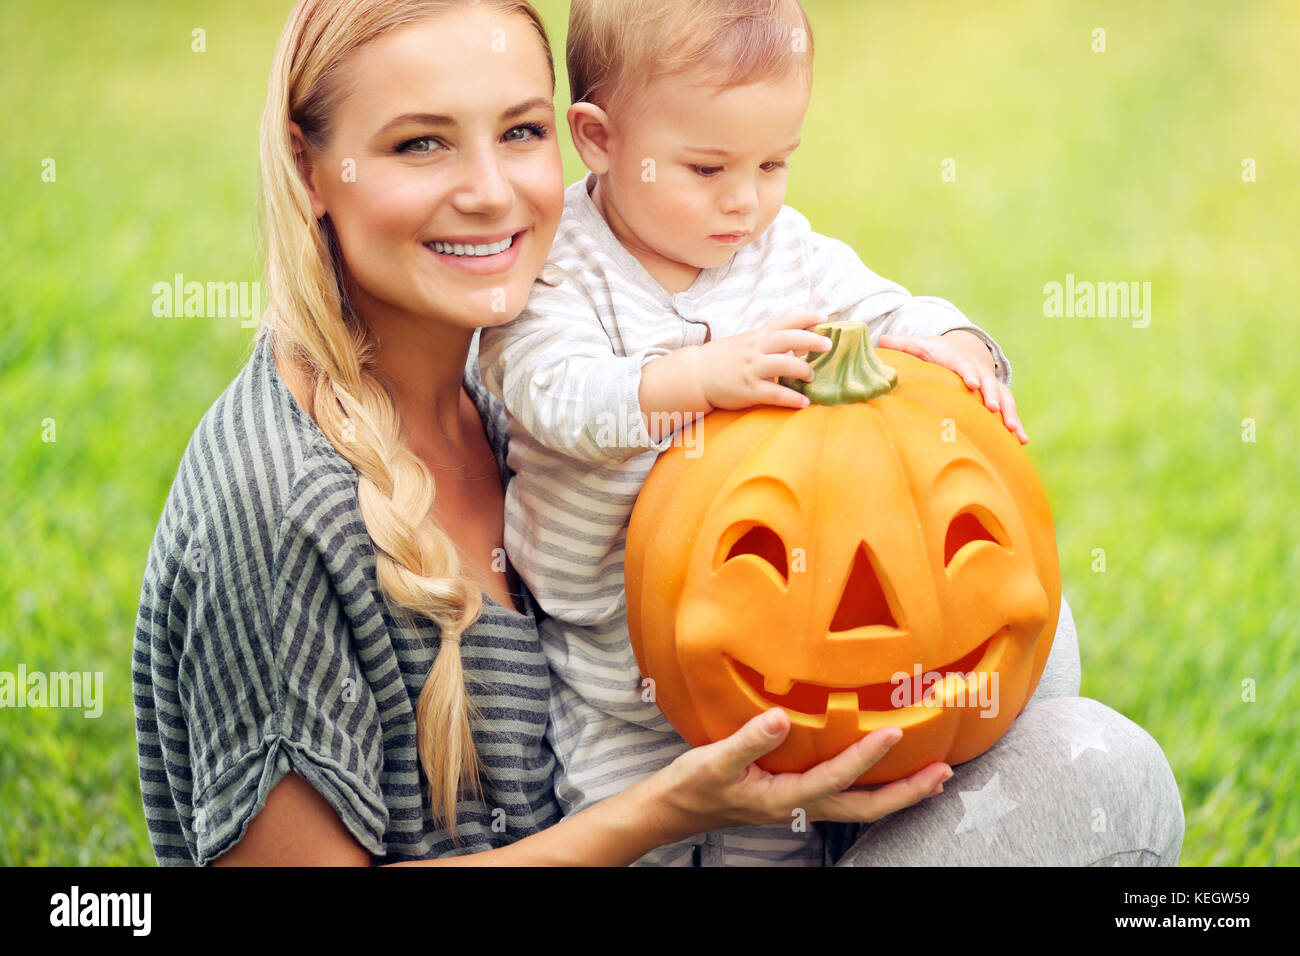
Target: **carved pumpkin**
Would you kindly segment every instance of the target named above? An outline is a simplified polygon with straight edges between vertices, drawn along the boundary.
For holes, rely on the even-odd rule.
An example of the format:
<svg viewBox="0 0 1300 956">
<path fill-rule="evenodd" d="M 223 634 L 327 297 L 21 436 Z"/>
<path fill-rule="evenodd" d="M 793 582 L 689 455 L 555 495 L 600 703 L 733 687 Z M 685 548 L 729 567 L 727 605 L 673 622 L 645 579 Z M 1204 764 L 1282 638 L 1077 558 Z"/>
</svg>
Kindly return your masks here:
<svg viewBox="0 0 1300 956">
<path fill-rule="evenodd" d="M 881 350 L 893 368 L 882 366 L 861 323 L 831 323 L 814 329 L 833 339 L 832 351 L 810 355 L 815 381 L 781 380 L 807 393 L 814 403 L 798 410 L 767 406 L 711 413 L 701 420 L 699 442 L 677 444 L 662 453 L 641 491 L 628 529 L 625 569 L 629 627 L 635 656 L 661 710 L 686 741 L 696 746 L 725 737 L 774 704 L 786 709 L 792 724 L 788 740 L 758 763 L 770 772 L 804 771 L 881 726 L 899 726 L 904 736 L 857 784 L 891 782 L 938 760 L 958 765 L 983 753 L 1003 735 L 1031 697 L 1048 657 L 1059 611 L 1060 583 L 1054 531 L 1046 497 L 1022 446 L 955 373 L 896 351 Z"/>
</svg>

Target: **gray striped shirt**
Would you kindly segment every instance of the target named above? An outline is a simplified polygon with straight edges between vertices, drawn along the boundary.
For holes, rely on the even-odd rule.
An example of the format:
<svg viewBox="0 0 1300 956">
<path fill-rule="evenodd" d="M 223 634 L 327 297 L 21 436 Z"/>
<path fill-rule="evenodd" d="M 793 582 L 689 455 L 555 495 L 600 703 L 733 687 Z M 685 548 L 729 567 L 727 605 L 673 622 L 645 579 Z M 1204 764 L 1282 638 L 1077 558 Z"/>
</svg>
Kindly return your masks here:
<svg viewBox="0 0 1300 956">
<path fill-rule="evenodd" d="M 205 865 L 235 844 L 276 783 L 291 769 L 312 784 L 377 863 L 469 853 L 505 845 L 543 829 L 561 818 L 552 790 L 555 760 L 545 736 L 550 679 L 538 636 L 535 605 L 525 589 L 522 614 L 485 597 L 483 614 L 462 638 L 463 657 L 472 697 L 485 718 L 473 733 L 485 767 L 481 800 L 466 796 L 458 807 L 458 842 L 431 822 L 425 779 L 416 756 L 414 706 L 439 645 L 436 624 L 425 620 L 414 632 L 395 620 L 377 587 L 374 551 L 357 502 L 357 474 L 292 397 L 275 368 L 269 336 L 259 336 L 248 362 L 199 422 L 181 461 L 147 559 L 134 641 L 133 685 L 143 806 L 156 857 L 161 865 Z M 476 335 L 463 382 L 481 416 L 505 483 L 508 479 L 505 410 L 478 380 Z"/>
</svg>

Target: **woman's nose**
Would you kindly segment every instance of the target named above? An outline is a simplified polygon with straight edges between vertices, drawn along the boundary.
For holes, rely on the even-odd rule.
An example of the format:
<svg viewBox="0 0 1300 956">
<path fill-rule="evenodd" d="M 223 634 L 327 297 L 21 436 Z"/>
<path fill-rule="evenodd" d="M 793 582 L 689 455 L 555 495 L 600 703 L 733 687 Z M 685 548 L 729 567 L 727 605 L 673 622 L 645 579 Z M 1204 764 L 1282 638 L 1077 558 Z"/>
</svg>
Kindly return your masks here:
<svg viewBox="0 0 1300 956">
<path fill-rule="evenodd" d="M 493 215 L 506 212 L 514 201 L 514 190 L 499 157 L 493 148 L 485 147 L 462 154 L 462 181 L 455 193 L 454 204 L 459 211 L 469 214 Z"/>
</svg>

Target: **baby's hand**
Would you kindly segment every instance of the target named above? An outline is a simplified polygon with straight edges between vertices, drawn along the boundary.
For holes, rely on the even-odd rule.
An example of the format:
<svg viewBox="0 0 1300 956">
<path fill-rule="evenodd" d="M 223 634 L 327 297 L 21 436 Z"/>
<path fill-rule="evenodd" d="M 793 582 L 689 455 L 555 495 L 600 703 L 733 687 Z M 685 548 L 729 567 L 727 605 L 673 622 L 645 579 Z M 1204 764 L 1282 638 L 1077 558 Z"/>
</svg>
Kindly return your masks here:
<svg viewBox="0 0 1300 956">
<path fill-rule="evenodd" d="M 970 389 L 979 391 L 986 407 L 993 412 L 1001 411 L 1005 426 L 1024 444 L 1028 442 L 1028 437 L 1018 417 L 1015 401 L 1010 390 L 996 378 L 992 356 L 987 346 L 976 336 L 964 330 L 957 329 L 939 336 L 920 337 L 884 335 L 879 337 L 878 347 L 903 351 L 956 372 Z"/>
<path fill-rule="evenodd" d="M 800 408 L 809 405 L 808 397 L 773 380 L 781 375 L 811 381 L 813 377 L 812 365 L 795 353 L 825 352 L 833 345 L 828 337 L 806 330 L 825 321 L 825 316 L 810 312 L 797 312 L 778 316 L 749 331 L 702 344 L 701 383 L 705 399 L 714 408 L 737 409 L 764 404 Z"/>
</svg>

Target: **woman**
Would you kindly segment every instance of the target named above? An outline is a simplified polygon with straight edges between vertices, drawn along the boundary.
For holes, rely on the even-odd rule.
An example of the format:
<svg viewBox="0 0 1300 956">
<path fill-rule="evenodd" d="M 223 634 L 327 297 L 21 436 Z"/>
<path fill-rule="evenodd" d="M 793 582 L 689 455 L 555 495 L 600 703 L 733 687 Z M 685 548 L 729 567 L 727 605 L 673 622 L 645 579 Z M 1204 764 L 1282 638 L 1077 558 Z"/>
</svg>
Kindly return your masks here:
<svg viewBox="0 0 1300 956">
<path fill-rule="evenodd" d="M 717 744 L 691 751 L 654 776 L 562 822 L 550 787 L 554 761 L 544 737 L 549 686 L 530 597 L 505 561 L 502 546 L 504 412 L 477 380 L 473 330 L 517 315 L 548 251 L 563 201 L 553 105 L 554 73 L 543 27 L 527 3 L 396 0 L 304 0 L 292 13 L 277 50 L 261 132 L 265 268 L 272 302 L 248 363 L 196 428 L 159 523 L 143 584 L 134 666 L 141 785 L 151 836 L 160 863 L 629 863 L 656 846 L 729 825 L 789 821 L 798 807 L 812 820 L 874 821 L 939 792 L 949 767 L 935 763 L 903 781 L 869 792 L 840 792 L 897 741 L 898 730 L 882 729 L 807 774 L 771 777 L 751 764 L 782 741 L 789 719 L 775 709 Z M 849 856 L 855 862 L 886 861 L 889 831 L 877 842 L 873 826 Z M 1001 745 L 959 771 L 1016 757 Z M 1031 726 L 1032 706 L 1005 739 Z"/>
</svg>

